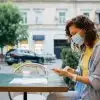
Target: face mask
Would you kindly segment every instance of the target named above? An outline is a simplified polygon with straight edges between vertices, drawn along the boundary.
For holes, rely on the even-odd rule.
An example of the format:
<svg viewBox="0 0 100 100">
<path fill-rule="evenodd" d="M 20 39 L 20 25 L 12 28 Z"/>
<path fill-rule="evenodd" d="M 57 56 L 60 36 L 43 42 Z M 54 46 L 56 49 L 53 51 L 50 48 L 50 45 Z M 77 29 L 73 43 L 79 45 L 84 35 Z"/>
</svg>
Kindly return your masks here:
<svg viewBox="0 0 100 100">
<path fill-rule="evenodd" d="M 79 48 L 84 42 L 84 38 L 81 37 L 79 33 L 77 33 L 73 36 L 72 37 L 72 42 L 76 44 L 74 45 L 77 45 Z"/>
</svg>

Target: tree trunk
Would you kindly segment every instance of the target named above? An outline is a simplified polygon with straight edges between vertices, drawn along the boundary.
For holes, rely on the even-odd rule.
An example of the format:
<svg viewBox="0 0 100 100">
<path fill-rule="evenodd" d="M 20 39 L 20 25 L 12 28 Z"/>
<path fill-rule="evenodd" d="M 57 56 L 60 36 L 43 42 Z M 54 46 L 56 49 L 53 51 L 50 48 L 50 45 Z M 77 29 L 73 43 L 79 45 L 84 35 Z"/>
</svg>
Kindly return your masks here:
<svg viewBox="0 0 100 100">
<path fill-rule="evenodd" d="M 1 47 L 1 54 L 3 54 L 3 47 Z"/>
<path fill-rule="evenodd" d="M 1 51 L 0 58 L 0 62 L 3 62 L 4 57 L 3 52 L 3 47 L 1 47 Z"/>
</svg>

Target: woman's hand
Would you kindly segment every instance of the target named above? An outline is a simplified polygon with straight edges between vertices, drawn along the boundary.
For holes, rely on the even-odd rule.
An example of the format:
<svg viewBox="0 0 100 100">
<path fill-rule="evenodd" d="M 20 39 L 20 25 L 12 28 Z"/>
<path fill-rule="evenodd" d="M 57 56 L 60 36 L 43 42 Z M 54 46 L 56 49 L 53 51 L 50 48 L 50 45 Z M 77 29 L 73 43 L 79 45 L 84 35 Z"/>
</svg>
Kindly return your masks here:
<svg viewBox="0 0 100 100">
<path fill-rule="evenodd" d="M 62 69 L 57 69 L 55 68 L 51 70 L 55 71 L 54 72 L 61 76 L 67 77 L 71 78 L 72 77 L 72 73 L 69 72 Z"/>
<path fill-rule="evenodd" d="M 77 73 L 74 71 L 76 70 L 68 66 L 67 66 L 62 70 L 67 71 L 74 74 Z"/>
</svg>

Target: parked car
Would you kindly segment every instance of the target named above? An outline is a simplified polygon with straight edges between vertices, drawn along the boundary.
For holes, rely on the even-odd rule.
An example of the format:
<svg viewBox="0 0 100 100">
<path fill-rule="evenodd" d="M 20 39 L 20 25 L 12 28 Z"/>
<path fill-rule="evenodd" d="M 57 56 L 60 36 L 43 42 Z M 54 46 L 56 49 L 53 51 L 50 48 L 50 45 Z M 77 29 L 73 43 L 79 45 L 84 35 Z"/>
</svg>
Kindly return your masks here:
<svg viewBox="0 0 100 100">
<path fill-rule="evenodd" d="M 12 49 L 7 52 L 5 56 L 5 62 L 8 62 L 6 63 L 10 65 L 14 63 L 24 62 L 28 60 L 33 62 L 36 63 L 42 63 L 40 64 L 44 63 L 44 58 L 29 50 L 25 49 L 18 48 L 16 49 Z"/>
</svg>

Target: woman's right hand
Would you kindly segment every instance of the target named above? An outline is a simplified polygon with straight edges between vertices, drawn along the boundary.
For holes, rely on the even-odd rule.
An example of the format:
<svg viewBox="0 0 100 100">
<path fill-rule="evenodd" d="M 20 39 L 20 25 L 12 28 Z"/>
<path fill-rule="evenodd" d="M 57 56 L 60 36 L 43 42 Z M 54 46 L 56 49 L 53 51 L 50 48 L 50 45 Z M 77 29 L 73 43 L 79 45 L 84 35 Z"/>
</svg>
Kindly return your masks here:
<svg viewBox="0 0 100 100">
<path fill-rule="evenodd" d="M 62 70 L 67 71 L 71 73 L 75 74 L 75 69 L 72 68 L 68 66 L 67 66 Z"/>
</svg>

